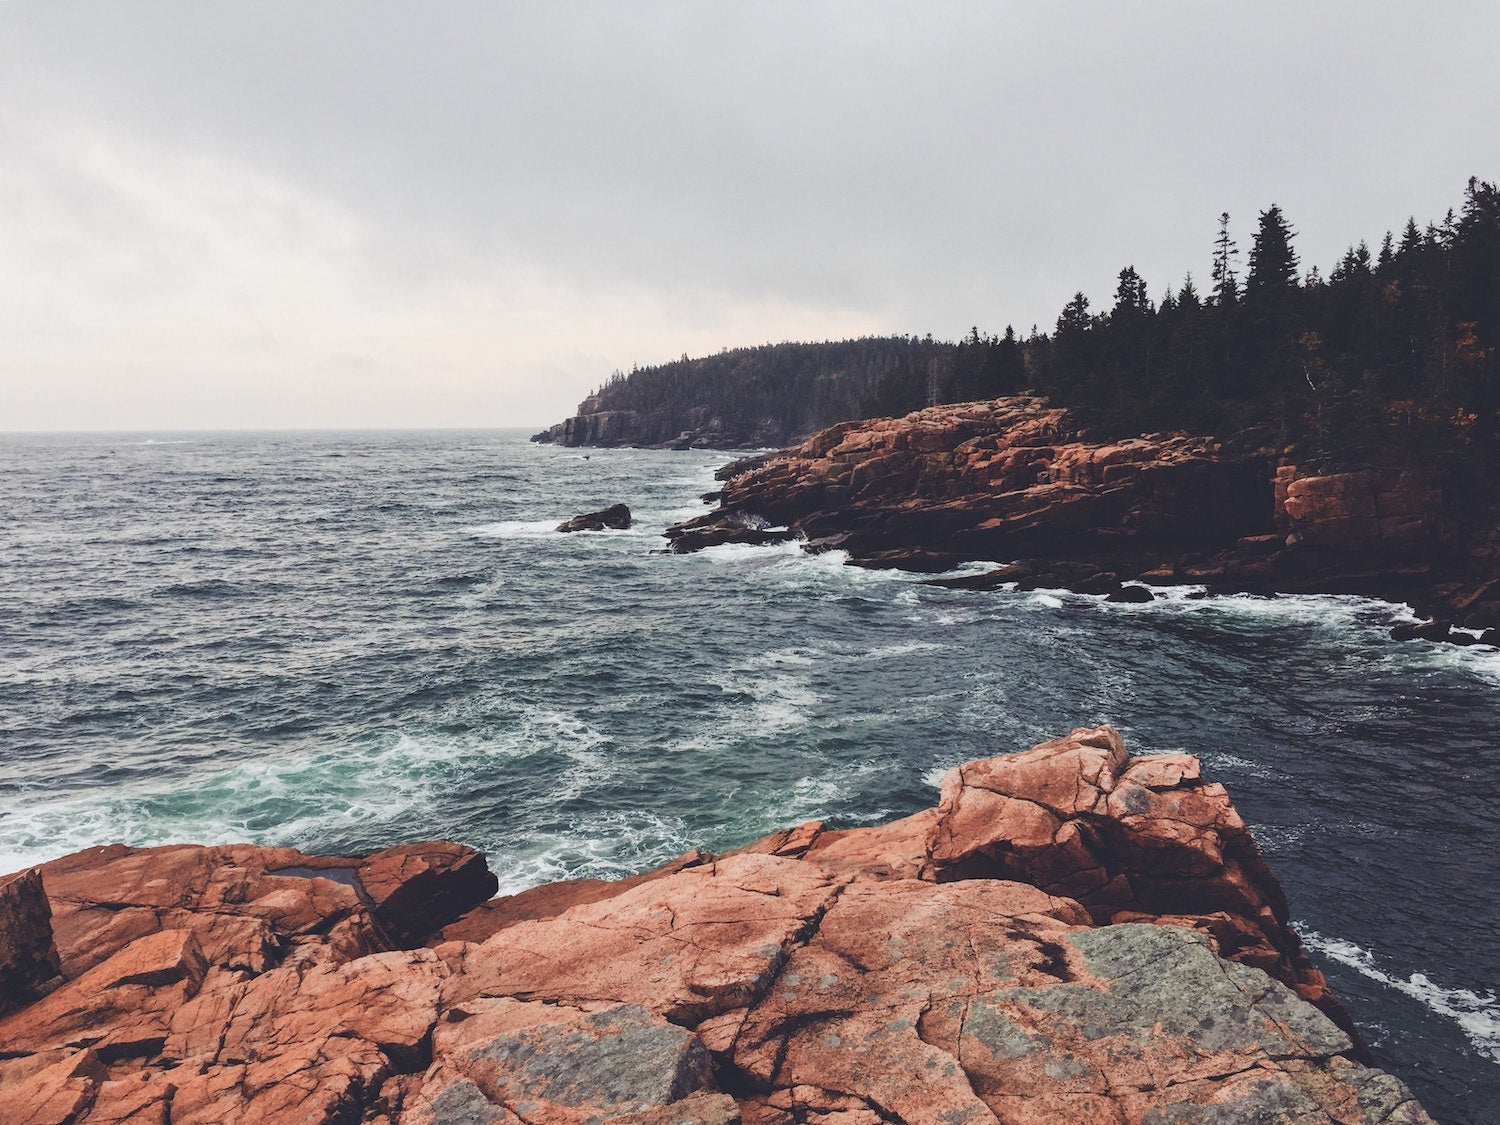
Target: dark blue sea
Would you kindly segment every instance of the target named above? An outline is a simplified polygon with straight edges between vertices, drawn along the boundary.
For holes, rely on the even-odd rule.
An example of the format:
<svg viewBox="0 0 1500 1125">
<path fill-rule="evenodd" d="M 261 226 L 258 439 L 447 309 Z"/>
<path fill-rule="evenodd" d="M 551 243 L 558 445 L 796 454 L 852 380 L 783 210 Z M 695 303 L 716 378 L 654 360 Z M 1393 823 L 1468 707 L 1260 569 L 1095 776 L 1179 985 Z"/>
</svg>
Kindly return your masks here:
<svg viewBox="0 0 1500 1125">
<path fill-rule="evenodd" d="M 101 842 L 252 841 L 341 854 L 436 837 L 482 848 L 506 891 L 571 876 L 624 876 L 696 846 L 720 850 L 810 817 L 858 826 L 932 805 L 941 772 L 962 760 L 1022 749 L 1077 726 L 1113 722 L 1135 752 L 1189 750 L 1227 787 L 1288 891 L 1296 924 L 1385 1067 L 1403 1077 L 1446 1125 L 1500 1122 L 1500 653 L 1386 639 L 1406 608 L 1342 597 L 1192 599 L 1184 589 L 1144 607 L 1067 594 L 951 591 L 786 548 L 722 547 L 687 557 L 659 554 L 666 525 L 697 513 L 727 453 L 568 449 L 531 445 L 520 432 L 0 435 L 0 873 Z M 552 528 L 570 515 L 623 500 L 638 519 L 631 531 L 562 535 Z"/>
</svg>

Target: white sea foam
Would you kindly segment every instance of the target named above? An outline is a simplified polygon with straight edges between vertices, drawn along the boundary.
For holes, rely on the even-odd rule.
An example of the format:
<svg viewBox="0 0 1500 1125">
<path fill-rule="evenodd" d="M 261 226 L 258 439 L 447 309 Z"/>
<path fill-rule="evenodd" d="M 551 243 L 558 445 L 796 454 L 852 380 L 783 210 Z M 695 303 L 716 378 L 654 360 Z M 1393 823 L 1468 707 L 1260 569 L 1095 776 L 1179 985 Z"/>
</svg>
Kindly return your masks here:
<svg viewBox="0 0 1500 1125">
<path fill-rule="evenodd" d="M 947 773 L 951 770 L 954 766 L 935 766 L 922 774 L 922 781 L 935 790 L 939 790 Z"/>
<path fill-rule="evenodd" d="M 691 834 L 682 818 L 637 810 L 608 812 L 580 820 L 536 846 L 518 847 L 512 838 L 474 841 L 484 849 L 488 864 L 499 879 L 499 894 L 511 894 L 542 884 L 580 877 L 619 878 L 654 867 L 702 842 L 690 838 Z"/>
<path fill-rule="evenodd" d="M 833 766 L 821 774 L 801 777 L 786 788 L 768 809 L 770 823 L 785 824 L 825 818 L 833 807 L 850 794 L 870 790 L 869 779 L 879 774 L 885 767 L 872 760 L 846 762 Z M 877 823 L 888 818 L 892 810 L 882 807 L 860 808 L 854 815 L 860 820 Z"/>
<path fill-rule="evenodd" d="M 1484 646 L 1468 646 L 1429 642 L 1404 642 L 1390 645 L 1387 651 L 1382 654 L 1382 662 L 1401 671 L 1441 672 L 1456 670 L 1493 683 L 1500 683 L 1500 649 Z"/>
<path fill-rule="evenodd" d="M 865 655 L 869 658 L 879 660 L 907 656 L 919 652 L 936 651 L 949 647 L 943 644 L 927 641 L 912 641 L 881 646 L 874 648 Z"/>
<path fill-rule="evenodd" d="M 1296 926 L 1304 944 L 1316 953 L 1354 969 L 1366 977 L 1415 999 L 1437 1014 L 1453 1021 L 1481 1055 L 1500 1064 L 1500 1000 L 1493 991 L 1482 994 L 1467 989 L 1446 987 L 1433 981 L 1422 973 L 1412 973 L 1404 978 L 1381 969 L 1373 953 L 1347 940 L 1326 937 L 1305 927 Z"/>
<path fill-rule="evenodd" d="M 487 778 L 503 767 L 496 760 L 523 758 L 535 754 L 555 754 L 571 760 L 557 798 L 565 801 L 595 786 L 617 768 L 601 748 L 606 738 L 577 717 L 542 709 L 523 711 L 518 729 L 496 738 L 404 734 L 274 759 L 247 760 L 186 775 L 175 772 L 54 799 L 38 798 L 0 814 L 0 872 L 19 870 L 99 843 L 122 841 L 138 847 L 180 842 L 212 844 L 236 842 L 298 846 L 314 839 L 344 836 L 397 836 L 404 826 L 422 821 L 452 787 L 467 778 Z"/>
<path fill-rule="evenodd" d="M 545 747 L 568 758 L 572 764 L 567 773 L 566 783 L 557 791 L 555 801 L 572 800 L 598 785 L 618 768 L 602 750 L 607 741 L 606 736 L 575 715 L 555 711 L 535 709 L 525 715 L 522 725 L 522 742 L 538 749 Z"/>
<path fill-rule="evenodd" d="M 797 675 L 779 675 L 750 680 L 743 685 L 754 698 L 753 710 L 745 719 L 747 733 L 759 736 L 784 733 L 808 725 L 808 710 L 819 702 L 820 697 L 808 686 L 804 677 Z"/>
<path fill-rule="evenodd" d="M 565 516 L 554 520 L 525 521 L 517 520 L 500 521 L 488 524 L 472 526 L 462 529 L 466 534 L 479 538 L 520 539 L 535 539 L 549 537 L 555 533 L 559 524 L 569 518 Z"/>
</svg>

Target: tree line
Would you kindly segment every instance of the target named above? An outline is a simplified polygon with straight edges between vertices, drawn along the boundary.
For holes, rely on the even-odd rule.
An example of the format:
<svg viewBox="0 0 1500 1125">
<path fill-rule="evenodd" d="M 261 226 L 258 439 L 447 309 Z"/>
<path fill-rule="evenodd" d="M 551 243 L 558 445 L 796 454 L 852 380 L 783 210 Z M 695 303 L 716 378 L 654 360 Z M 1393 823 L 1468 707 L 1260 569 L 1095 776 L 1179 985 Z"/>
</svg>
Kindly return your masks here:
<svg viewBox="0 0 1500 1125">
<path fill-rule="evenodd" d="M 1112 306 L 1095 313 L 1081 292 L 1063 309 L 1050 336 L 1034 332 L 1024 345 L 1028 381 L 1110 435 L 1186 428 L 1288 453 L 1322 470 L 1393 463 L 1463 469 L 1488 474 L 1499 467 L 1500 283 L 1500 192 L 1490 183 L 1471 178 L 1461 209 L 1423 227 L 1410 219 L 1399 236 L 1388 233 L 1374 253 L 1366 242 L 1350 248 L 1325 276 L 1315 265 L 1300 275 L 1294 228 L 1275 204 L 1261 212 L 1243 268 L 1228 216 L 1221 214 L 1207 293 L 1200 293 L 1191 276 L 1155 304 L 1132 266 L 1120 270 Z"/>
<path fill-rule="evenodd" d="M 987 334 L 977 328 L 956 344 L 908 336 L 739 349 L 617 374 L 598 391 L 596 408 L 671 415 L 663 429 L 690 427 L 707 414 L 740 420 L 774 421 L 789 438 L 850 418 L 900 414 L 929 405 L 1033 391 L 1069 408 L 1101 437 L 1180 429 L 1212 434 L 1244 446 L 1284 452 L 1318 470 L 1397 464 L 1458 469 L 1481 486 L 1500 471 L 1500 190 L 1471 178 L 1460 209 L 1423 228 L 1413 219 L 1373 250 L 1365 242 L 1350 248 L 1326 275 L 1315 266 L 1301 271 L 1294 227 L 1276 204 L 1260 212 L 1247 253 L 1240 253 L 1229 214 L 1220 215 L 1204 292 L 1190 275 L 1156 301 L 1133 265 L 1120 269 L 1112 302 L 1098 311 L 1081 291 L 1064 306 L 1051 332 Z"/>
</svg>

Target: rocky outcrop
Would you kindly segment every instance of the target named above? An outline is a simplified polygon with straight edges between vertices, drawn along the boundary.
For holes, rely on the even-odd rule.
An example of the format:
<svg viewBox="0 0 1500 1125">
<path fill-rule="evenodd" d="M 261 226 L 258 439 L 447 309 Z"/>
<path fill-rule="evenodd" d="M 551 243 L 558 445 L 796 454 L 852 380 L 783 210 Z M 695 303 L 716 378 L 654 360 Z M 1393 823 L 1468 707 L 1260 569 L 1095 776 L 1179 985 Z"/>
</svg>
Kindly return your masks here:
<svg viewBox="0 0 1500 1125">
<path fill-rule="evenodd" d="M 590 399 L 580 405 L 580 413 L 533 436 L 532 441 L 573 446 L 624 446 L 636 444 L 641 430 L 641 418 L 635 411 L 610 411 L 588 408 L 596 404 Z"/>
<path fill-rule="evenodd" d="M 556 530 L 562 533 L 568 533 L 582 531 L 601 531 L 607 529 L 628 529 L 632 523 L 632 513 L 627 505 L 620 503 L 595 512 L 580 514 L 559 525 Z"/>
<path fill-rule="evenodd" d="M 816 549 L 839 547 L 864 564 L 937 571 L 971 559 L 1075 559 L 1156 558 L 1233 544 L 1239 538 L 1271 531 L 1273 497 L 1267 465 L 1261 459 L 1229 457 L 1216 441 L 1165 434 L 1111 444 L 1089 443 L 1075 433 L 1066 412 L 1034 397 L 936 407 L 899 418 L 840 424 L 741 473 L 731 468 L 716 511 L 667 531 L 675 551 L 712 545 L 755 521 L 786 526 Z"/>
<path fill-rule="evenodd" d="M 1196 758 L 1179 754 L 1133 759 L 1107 726 L 949 771 L 938 807 L 881 827 L 835 831 L 815 822 L 784 830 L 722 857 L 694 851 L 656 871 L 616 883 L 576 880 L 480 904 L 495 884 L 477 854 L 448 843 L 397 848 L 362 859 L 327 859 L 256 847 L 93 848 L 27 875 L 50 899 L 65 983 L 0 1020 L 0 1120 L 34 1122 L 298 1122 L 798 1125 L 1279 1120 L 1346 1125 L 1431 1121 L 1396 1079 L 1363 1065 L 1340 1010 L 1289 928 L 1282 894 L 1222 787 L 1202 781 Z"/>
<path fill-rule="evenodd" d="M 717 509 L 667 530 L 671 550 L 690 551 L 721 543 L 798 539 L 811 551 L 843 549 L 860 565 L 938 572 L 974 560 L 1010 561 L 991 573 L 940 581 L 965 588 L 1050 587 L 1111 596 L 1126 582 L 1205 584 L 1213 592 L 1355 593 L 1409 602 L 1454 624 L 1481 629 L 1500 626 L 1500 534 L 1458 537 L 1445 519 L 1442 483 L 1435 474 L 1402 469 L 1314 475 L 1264 456 L 1233 453 L 1212 439 L 1160 434 L 1109 443 L 1092 440 L 1073 425 L 1067 412 L 1029 396 L 929 408 L 901 418 L 839 424 L 792 448 L 725 466 Z"/>
</svg>

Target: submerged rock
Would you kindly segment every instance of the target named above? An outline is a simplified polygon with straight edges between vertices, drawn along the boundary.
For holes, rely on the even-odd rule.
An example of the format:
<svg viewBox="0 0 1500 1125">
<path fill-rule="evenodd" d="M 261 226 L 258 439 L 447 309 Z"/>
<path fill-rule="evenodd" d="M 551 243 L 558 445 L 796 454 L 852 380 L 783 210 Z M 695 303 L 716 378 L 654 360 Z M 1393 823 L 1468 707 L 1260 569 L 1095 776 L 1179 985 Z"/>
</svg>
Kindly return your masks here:
<svg viewBox="0 0 1500 1125">
<path fill-rule="evenodd" d="M 25 877 L 49 898 L 65 983 L 0 1020 L 0 1120 L 36 1122 L 280 1122 L 793 1125 L 1294 1120 L 1304 1125 L 1431 1122 L 1397 1079 L 1365 1066 L 1346 1019 L 1288 925 L 1284 897 L 1221 786 L 1204 782 L 1194 756 L 1129 757 L 1117 732 L 1105 726 L 949 771 L 937 807 L 880 827 L 834 831 L 816 821 L 781 831 L 721 857 L 693 851 L 658 870 L 615 883 L 580 879 L 481 903 L 495 883 L 476 854 L 450 843 L 397 848 L 362 859 L 328 859 L 257 847 L 98 848 L 43 866 Z M 19 898 L 0 898 L 0 930 L 26 911 Z"/>
<path fill-rule="evenodd" d="M 561 524 L 555 529 L 559 532 L 568 533 L 580 531 L 600 531 L 606 529 L 628 529 L 632 524 L 632 515 L 627 505 L 620 503 L 595 512 L 577 515 Z"/>
<path fill-rule="evenodd" d="M 1411 640 L 1416 639 L 1434 641 L 1445 641 L 1451 639 L 1452 623 L 1446 620 L 1427 621 L 1397 624 L 1390 631 L 1390 637 L 1395 640 Z"/>
</svg>

